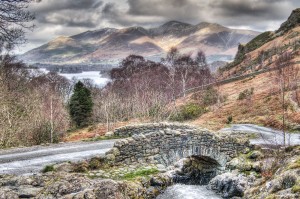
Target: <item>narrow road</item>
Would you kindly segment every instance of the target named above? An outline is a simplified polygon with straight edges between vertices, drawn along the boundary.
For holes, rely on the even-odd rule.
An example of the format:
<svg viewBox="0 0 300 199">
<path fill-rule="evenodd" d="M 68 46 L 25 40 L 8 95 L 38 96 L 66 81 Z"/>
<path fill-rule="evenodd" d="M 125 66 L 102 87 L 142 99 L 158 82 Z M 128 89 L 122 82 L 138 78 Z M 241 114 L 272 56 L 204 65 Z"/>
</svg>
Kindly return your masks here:
<svg viewBox="0 0 300 199">
<path fill-rule="evenodd" d="M 12 149 L 6 150 L 0 150 L 0 174 L 28 174 L 37 173 L 41 171 L 45 166 L 58 163 L 69 161 L 75 162 L 97 156 L 103 155 L 109 150 L 113 147 L 115 140 L 104 140 L 106 141 L 92 142 L 81 142 L 71 143 L 57 144 L 49 146 L 37 146 L 25 148 Z"/>
<path fill-rule="evenodd" d="M 252 144 L 261 145 L 283 145 L 284 141 L 283 142 L 284 139 L 283 132 L 278 130 L 270 129 L 272 128 L 263 127 L 251 124 L 235 124 L 228 128 L 221 129 L 220 132 L 242 132 L 256 134 L 256 138 L 250 140 L 251 145 Z M 300 134 L 298 133 L 286 133 L 286 144 L 289 145 L 300 145 Z"/>
</svg>

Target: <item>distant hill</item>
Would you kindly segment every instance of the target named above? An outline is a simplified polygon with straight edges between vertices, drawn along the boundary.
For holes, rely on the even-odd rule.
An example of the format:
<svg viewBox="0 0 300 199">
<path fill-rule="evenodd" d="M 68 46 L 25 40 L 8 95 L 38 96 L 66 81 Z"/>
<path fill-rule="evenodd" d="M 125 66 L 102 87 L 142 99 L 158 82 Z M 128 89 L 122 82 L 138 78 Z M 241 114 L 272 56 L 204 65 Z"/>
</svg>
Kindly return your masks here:
<svg viewBox="0 0 300 199">
<path fill-rule="evenodd" d="M 198 49 L 204 50 L 210 61 L 216 61 L 221 60 L 225 61 L 232 60 L 236 52 L 239 43 L 246 43 L 259 34 L 258 32 L 247 30 L 238 30 L 225 27 L 218 24 L 204 23 L 193 25 L 176 21 L 171 21 L 155 28 L 147 29 L 140 27 L 133 27 L 122 29 L 107 28 L 93 31 L 89 31 L 73 36 L 61 36 L 39 47 L 29 51 L 19 57 L 28 63 L 66 64 L 80 64 L 84 63 L 99 64 L 112 64 L 117 63 L 122 59 L 131 54 L 138 54 L 152 60 L 158 61 L 171 47 L 175 46 L 179 48 L 182 53 L 192 53 Z"/>
</svg>

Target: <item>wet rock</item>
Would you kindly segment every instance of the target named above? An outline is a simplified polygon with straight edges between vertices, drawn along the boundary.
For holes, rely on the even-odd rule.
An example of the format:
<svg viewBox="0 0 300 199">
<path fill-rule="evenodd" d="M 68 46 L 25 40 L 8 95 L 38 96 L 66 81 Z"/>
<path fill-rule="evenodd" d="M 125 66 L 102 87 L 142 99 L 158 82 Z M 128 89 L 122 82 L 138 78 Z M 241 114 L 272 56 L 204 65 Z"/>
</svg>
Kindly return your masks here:
<svg viewBox="0 0 300 199">
<path fill-rule="evenodd" d="M 236 173 L 225 173 L 220 175 L 219 175 L 212 179 L 209 184 L 208 188 L 220 194 L 223 198 L 242 197 L 244 196 L 244 191 L 246 190 L 248 183 L 248 179 L 240 174 Z"/>
</svg>

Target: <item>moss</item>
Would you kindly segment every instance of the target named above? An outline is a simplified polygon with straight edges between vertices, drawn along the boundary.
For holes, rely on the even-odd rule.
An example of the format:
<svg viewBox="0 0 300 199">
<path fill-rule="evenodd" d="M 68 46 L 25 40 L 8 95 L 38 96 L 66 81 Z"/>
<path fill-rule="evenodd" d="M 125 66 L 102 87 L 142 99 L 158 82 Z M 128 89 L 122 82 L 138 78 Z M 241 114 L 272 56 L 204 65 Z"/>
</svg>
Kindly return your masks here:
<svg viewBox="0 0 300 199">
<path fill-rule="evenodd" d="M 123 180 L 133 180 L 140 177 L 148 177 L 150 175 L 156 174 L 160 172 L 155 168 L 145 169 L 147 168 L 140 168 L 132 172 L 126 173 L 123 177 L 119 177 Z"/>
<path fill-rule="evenodd" d="M 300 168 L 300 157 L 299 159 L 292 163 L 288 168 L 289 169 L 296 169 Z"/>
<path fill-rule="evenodd" d="M 42 171 L 44 173 L 55 171 L 54 166 L 52 165 L 47 165 L 47 167 L 46 165 Z"/>
<path fill-rule="evenodd" d="M 277 197 L 273 194 L 269 195 L 264 199 L 276 199 Z"/>
<path fill-rule="evenodd" d="M 300 193 L 300 181 L 298 181 L 292 188 L 292 192 L 295 193 Z"/>
</svg>

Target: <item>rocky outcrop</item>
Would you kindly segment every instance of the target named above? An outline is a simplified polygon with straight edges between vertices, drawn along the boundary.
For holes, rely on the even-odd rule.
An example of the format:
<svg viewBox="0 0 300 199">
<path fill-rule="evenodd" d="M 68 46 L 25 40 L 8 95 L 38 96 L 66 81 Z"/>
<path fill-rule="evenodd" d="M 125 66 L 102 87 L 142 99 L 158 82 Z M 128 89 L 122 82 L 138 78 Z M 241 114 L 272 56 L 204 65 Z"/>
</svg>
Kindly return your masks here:
<svg viewBox="0 0 300 199">
<path fill-rule="evenodd" d="M 280 33 L 284 33 L 300 25 L 300 8 L 294 10 L 293 11 L 287 21 L 282 24 L 280 28 L 275 32 Z"/>
<path fill-rule="evenodd" d="M 63 172 L 59 173 L 50 173 L 31 176 L 1 176 L 0 199 L 15 199 L 24 198 L 47 199 L 130 199 L 141 198 L 148 199 L 155 198 L 163 190 L 172 183 L 171 178 L 165 175 L 160 174 L 147 180 L 145 179 L 134 181 L 117 181 L 109 179 L 91 179 L 82 174 L 67 173 Z"/>
<path fill-rule="evenodd" d="M 223 198 L 242 197 L 244 196 L 244 192 L 246 189 L 249 183 L 249 178 L 246 177 L 241 174 L 235 173 L 226 173 L 219 175 L 212 179 L 209 184 L 208 188 L 220 194 Z"/>
</svg>

